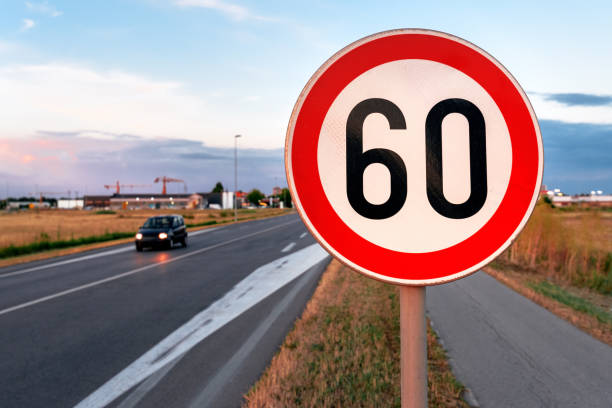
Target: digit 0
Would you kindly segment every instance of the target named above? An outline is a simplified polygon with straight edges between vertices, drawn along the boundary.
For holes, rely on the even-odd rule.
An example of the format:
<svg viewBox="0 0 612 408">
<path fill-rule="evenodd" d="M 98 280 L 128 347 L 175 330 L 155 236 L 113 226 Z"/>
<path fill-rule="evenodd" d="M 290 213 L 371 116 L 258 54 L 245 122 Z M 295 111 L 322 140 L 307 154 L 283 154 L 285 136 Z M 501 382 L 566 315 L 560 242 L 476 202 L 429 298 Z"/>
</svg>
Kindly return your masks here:
<svg viewBox="0 0 612 408">
<path fill-rule="evenodd" d="M 477 213 L 484 205 L 487 195 L 486 135 L 484 118 L 480 110 L 472 103 L 464 99 L 455 98 L 444 100 L 436 104 L 427 115 L 425 127 L 426 139 L 426 170 L 427 196 L 430 204 L 436 212 L 448 218 L 461 219 L 470 217 Z M 460 113 L 467 119 L 469 127 L 470 181 L 470 195 L 466 201 L 460 204 L 454 204 L 446 200 L 443 191 L 442 154 L 442 123 L 444 118 L 451 113 Z"/>
</svg>

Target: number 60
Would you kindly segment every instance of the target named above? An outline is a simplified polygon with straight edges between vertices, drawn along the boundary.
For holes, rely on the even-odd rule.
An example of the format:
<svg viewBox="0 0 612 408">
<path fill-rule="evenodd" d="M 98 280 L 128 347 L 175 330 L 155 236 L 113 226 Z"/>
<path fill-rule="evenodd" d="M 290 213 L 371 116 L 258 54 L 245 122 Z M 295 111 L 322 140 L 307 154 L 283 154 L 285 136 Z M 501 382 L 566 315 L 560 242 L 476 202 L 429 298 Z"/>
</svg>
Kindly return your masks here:
<svg viewBox="0 0 612 408">
<path fill-rule="evenodd" d="M 427 197 L 432 208 L 442 216 L 454 219 L 467 218 L 477 213 L 483 206 L 487 196 L 487 175 L 485 122 L 481 111 L 471 102 L 457 97 L 439 102 L 429 111 L 425 123 L 426 151 L 426 173 Z M 380 148 L 371 149 L 363 152 L 363 124 L 369 114 L 378 113 L 384 115 L 388 121 L 390 129 L 406 129 L 405 119 L 400 109 L 393 103 L 385 99 L 373 98 L 362 101 L 356 105 L 349 114 L 346 127 L 346 158 L 347 196 L 350 204 L 355 211 L 366 218 L 375 219 L 384 219 L 395 215 L 404 205 L 407 195 L 407 174 L 405 165 L 398 154 L 388 149 Z M 460 113 L 467 119 L 469 128 L 470 178 L 471 187 L 468 199 L 461 204 L 453 204 L 446 199 L 443 192 L 442 163 L 442 121 L 449 113 Z M 372 204 L 366 200 L 363 191 L 363 175 L 366 168 L 373 163 L 383 164 L 389 170 L 391 183 L 390 195 L 386 202 L 379 204 Z"/>
</svg>

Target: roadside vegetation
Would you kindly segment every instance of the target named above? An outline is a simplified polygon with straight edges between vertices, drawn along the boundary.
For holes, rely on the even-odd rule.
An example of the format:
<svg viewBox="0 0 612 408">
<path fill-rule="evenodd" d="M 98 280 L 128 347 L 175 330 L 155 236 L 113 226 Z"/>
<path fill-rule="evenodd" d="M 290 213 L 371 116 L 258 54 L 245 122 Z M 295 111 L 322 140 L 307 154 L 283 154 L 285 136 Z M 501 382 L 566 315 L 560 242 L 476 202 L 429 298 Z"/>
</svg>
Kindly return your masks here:
<svg viewBox="0 0 612 408">
<path fill-rule="evenodd" d="M 531 269 L 541 275 L 580 287 L 586 287 L 604 294 L 612 294 L 612 213 L 599 210 L 583 211 L 562 211 L 541 203 L 536 208 L 533 215 L 524 230 L 510 248 L 500 257 L 501 261 Z"/>
<path fill-rule="evenodd" d="M 555 208 L 543 201 L 536 206 L 534 213 L 518 238 L 504 253 L 485 270 L 499 280 L 604 342 L 612 345 L 612 212 L 603 209 Z"/>
<path fill-rule="evenodd" d="M 334 260 L 325 272 L 317 289 L 302 315 L 263 375 L 244 398 L 244 407 L 381 407 L 400 407 L 400 385 L 399 293 L 396 287 L 364 277 L 350 270 Z M 428 379 L 430 407 L 467 407 L 461 396 L 464 388 L 453 376 L 444 351 L 437 341 L 435 333 L 428 327 Z"/>
<path fill-rule="evenodd" d="M 540 282 L 528 282 L 528 286 L 537 292 L 553 299 L 576 310 L 590 315 L 594 317 L 600 322 L 609 324 L 612 329 L 612 312 L 609 312 L 594 304 L 590 301 L 582 297 L 575 295 L 559 286 L 547 281 L 542 281 Z"/>
<path fill-rule="evenodd" d="M 74 247 L 126 238 L 131 238 L 148 217 L 168 213 L 177 213 L 183 215 L 188 228 L 204 227 L 224 223 L 233 222 L 233 210 L 120 210 L 114 211 L 106 210 L 94 211 L 72 210 L 32 210 L 0 213 L 0 259 L 8 258 L 58 249 Z M 279 215 L 291 210 L 275 209 L 238 210 L 238 220 L 242 221 Z"/>
</svg>

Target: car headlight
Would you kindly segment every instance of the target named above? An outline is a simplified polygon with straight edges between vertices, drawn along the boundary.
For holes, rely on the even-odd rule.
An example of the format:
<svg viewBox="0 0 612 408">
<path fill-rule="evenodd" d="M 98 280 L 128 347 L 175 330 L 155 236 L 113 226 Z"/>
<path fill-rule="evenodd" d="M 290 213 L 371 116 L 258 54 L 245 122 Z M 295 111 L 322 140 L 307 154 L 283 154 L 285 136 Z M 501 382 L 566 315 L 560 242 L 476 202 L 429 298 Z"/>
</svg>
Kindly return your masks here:
<svg viewBox="0 0 612 408">
<path fill-rule="evenodd" d="M 135 237 L 137 240 L 141 240 L 143 237 L 142 233 L 137 233 Z"/>
<path fill-rule="evenodd" d="M 162 233 L 159 233 L 158 237 L 160 238 L 158 239 L 166 239 L 168 236 L 168 234 L 164 232 L 160 232 Z"/>
</svg>

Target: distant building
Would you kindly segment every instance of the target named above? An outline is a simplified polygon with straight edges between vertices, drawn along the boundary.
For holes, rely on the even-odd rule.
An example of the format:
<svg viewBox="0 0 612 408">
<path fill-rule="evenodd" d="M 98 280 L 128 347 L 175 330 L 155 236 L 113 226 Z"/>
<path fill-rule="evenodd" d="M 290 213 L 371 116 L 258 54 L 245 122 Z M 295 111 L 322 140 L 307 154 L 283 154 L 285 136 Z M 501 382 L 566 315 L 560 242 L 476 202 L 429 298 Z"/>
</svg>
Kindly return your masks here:
<svg viewBox="0 0 612 408">
<path fill-rule="evenodd" d="M 274 187 L 272 191 L 272 195 L 276 196 L 280 195 L 282 191 L 281 187 L 275 186 L 277 187 Z"/>
<path fill-rule="evenodd" d="M 202 193 L 196 193 L 205 199 L 206 204 L 202 208 L 230 209 L 234 208 L 233 207 L 234 192 L 223 191 L 225 192 L 214 193 L 216 192 Z M 237 208 L 242 208 L 242 200 L 240 197 L 241 192 L 238 192 Z"/>
<path fill-rule="evenodd" d="M 612 207 L 612 195 L 605 195 L 576 195 L 574 196 L 554 195 L 550 197 L 553 204 L 558 207 L 570 206 L 589 207 Z"/>
<path fill-rule="evenodd" d="M 20 201 L 8 201 L 7 208 L 12 210 L 19 209 L 48 208 L 50 208 L 50 203 L 45 201 L 41 202 L 38 201 L 22 200 Z"/>
<path fill-rule="evenodd" d="M 93 208 L 126 209 L 164 209 L 168 208 L 187 209 L 202 209 L 206 208 L 233 209 L 234 192 L 206 193 L 199 192 L 191 194 L 168 194 L 164 195 L 160 194 L 114 194 L 110 196 L 85 196 L 83 200 L 83 207 L 87 209 Z M 241 196 L 246 197 L 246 193 L 238 192 L 237 208 L 241 208 L 244 200 Z"/>
<path fill-rule="evenodd" d="M 110 208 L 110 200 L 111 196 L 87 195 L 85 195 L 83 201 L 84 208 L 88 209 L 91 208 L 100 208 L 98 209 Z"/>
<path fill-rule="evenodd" d="M 80 199 L 76 198 L 75 199 L 67 198 L 61 198 L 57 200 L 57 208 L 60 209 L 82 209 L 84 206 L 84 199 Z"/>
<path fill-rule="evenodd" d="M 205 201 L 201 195 L 197 194 L 169 194 L 165 195 L 159 194 L 114 194 L 109 199 L 111 209 L 170 209 L 174 208 L 181 209 L 185 209 L 204 208 Z"/>
</svg>

